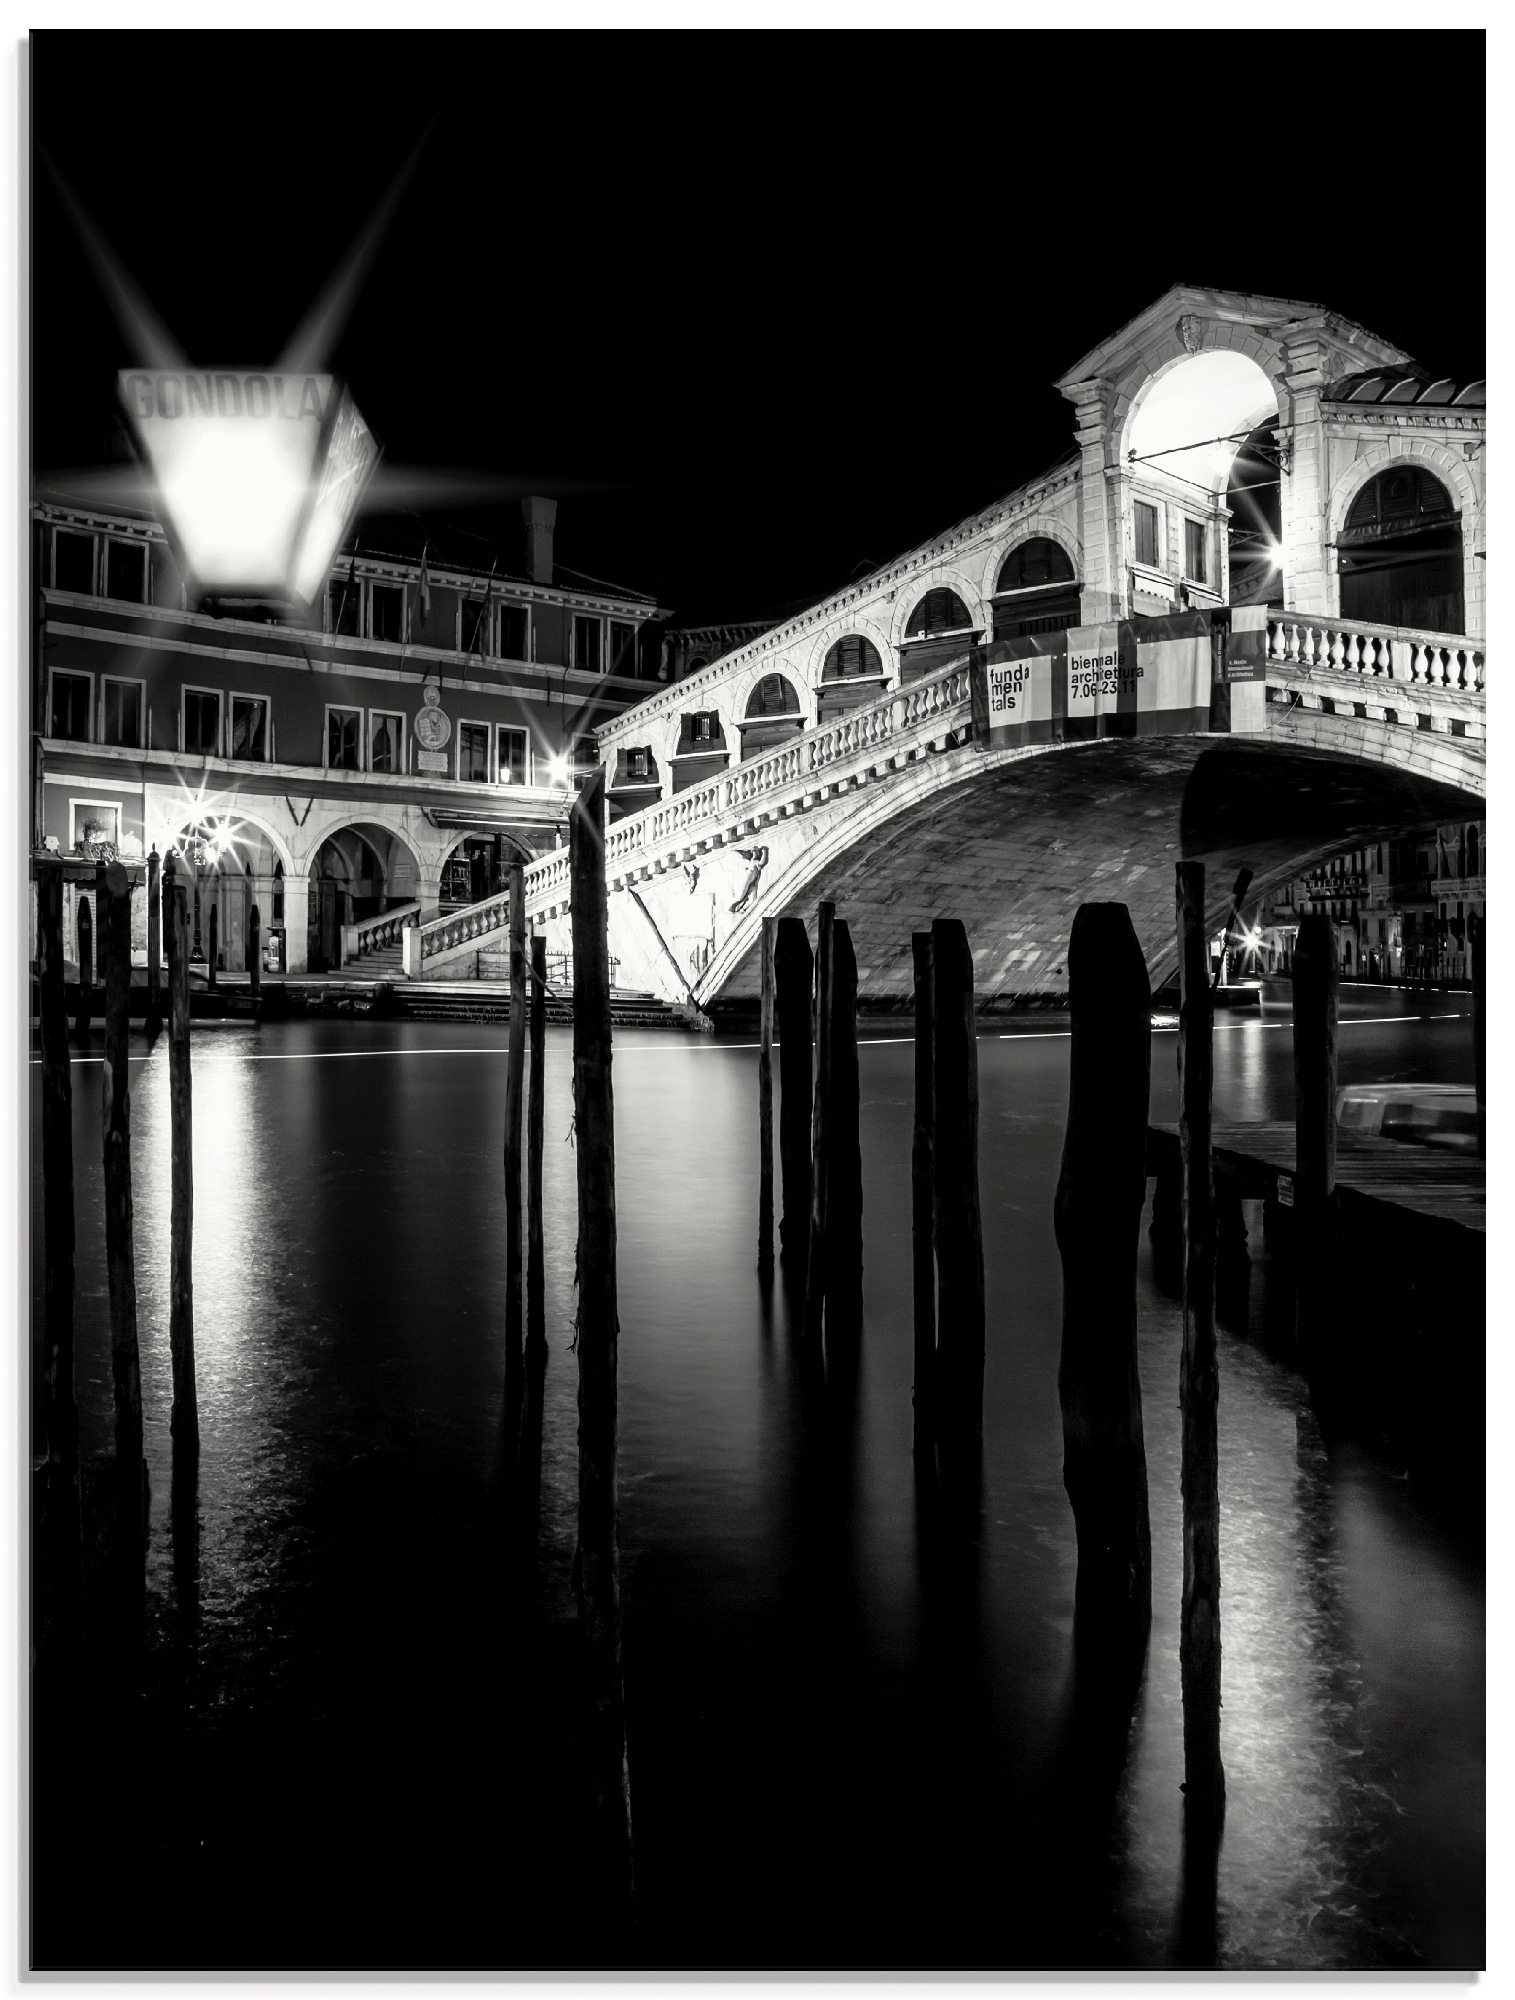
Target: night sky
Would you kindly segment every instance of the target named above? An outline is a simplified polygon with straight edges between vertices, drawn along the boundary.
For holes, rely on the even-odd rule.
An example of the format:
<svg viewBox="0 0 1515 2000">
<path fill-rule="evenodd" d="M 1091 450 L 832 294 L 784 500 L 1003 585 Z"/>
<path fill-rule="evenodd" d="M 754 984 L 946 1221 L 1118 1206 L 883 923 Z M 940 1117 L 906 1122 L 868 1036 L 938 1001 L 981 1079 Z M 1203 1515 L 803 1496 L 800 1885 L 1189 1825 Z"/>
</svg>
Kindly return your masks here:
<svg viewBox="0 0 1515 2000">
<path fill-rule="evenodd" d="M 1484 372 L 1483 38 L 1480 34 L 806 35 L 172 35 L 36 34 L 32 38 L 33 130 L 197 365 L 270 363 L 433 114 L 439 118 L 334 358 L 390 460 L 605 482 L 611 490 L 562 500 L 557 554 L 576 570 L 654 594 L 686 621 L 759 615 L 836 588 L 1043 470 L 1070 448 L 1073 414 L 1052 379 L 1179 279 L 1321 302 L 1396 342 L 1439 375 Z M 112 427 L 115 371 L 131 357 L 41 168 L 33 177 L 33 461 L 45 470 L 100 462 Z M 1455 121 L 1428 127 L 1391 110 L 1408 77 L 1458 75 Z M 519 508 L 452 517 L 520 564 Z"/>
</svg>

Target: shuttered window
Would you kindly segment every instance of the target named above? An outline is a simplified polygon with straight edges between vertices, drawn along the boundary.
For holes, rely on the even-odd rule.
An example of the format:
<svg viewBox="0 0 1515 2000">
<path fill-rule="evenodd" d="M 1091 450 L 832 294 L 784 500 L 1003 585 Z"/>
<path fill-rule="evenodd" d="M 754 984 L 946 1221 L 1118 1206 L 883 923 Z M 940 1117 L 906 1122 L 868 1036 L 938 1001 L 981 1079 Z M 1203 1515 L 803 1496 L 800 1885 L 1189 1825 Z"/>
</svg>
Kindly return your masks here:
<svg viewBox="0 0 1515 2000">
<path fill-rule="evenodd" d="M 883 671 L 881 659 L 877 649 L 867 638 L 860 635 L 847 635 L 835 643 L 826 654 L 823 666 L 823 680 L 827 681 L 862 676 L 881 676 Z"/>
<path fill-rule="evenodd" d="M 928 592 L 912 612 L 908 622 L 906 636 L 910 638 L 927 637 L 939 633 L 964 630 L 970 627 L 972 621 L 962 599 L 951 589 L 939 587 Z"/>
<path fill-rule="evenodd" d="M 1075 581 L 1075 570 L 1065 550 L 1050 538 L 1040 537 L 1031 539 L 1012 550 L 1002 564 L 996 586 L 999 593 Z"/>
<path fill-rule="evenodd" d="M 786 676 L 772 674 L 763 677 L 757 684 L 747 705 L 748 719 L 797 715 L 801 712 L 798 695 Z"/>
</svg>

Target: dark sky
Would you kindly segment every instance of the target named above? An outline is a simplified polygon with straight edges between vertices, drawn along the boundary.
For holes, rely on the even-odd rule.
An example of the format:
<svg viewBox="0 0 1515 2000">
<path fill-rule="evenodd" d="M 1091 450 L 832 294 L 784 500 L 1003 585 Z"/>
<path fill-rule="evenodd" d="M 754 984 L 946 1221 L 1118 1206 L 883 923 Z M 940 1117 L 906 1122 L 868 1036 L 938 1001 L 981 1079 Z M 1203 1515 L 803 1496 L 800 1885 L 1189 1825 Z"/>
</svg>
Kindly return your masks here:
<svg viewBox="0 0 1515 2000">
<path fill-rule="evenodd" d="M 1481 34 L 674 35 L 38 34 L 32 40 L 33 130 L 198 365 L 270 363 L 435 110 L 441 114 L 334 359 L 391 460 L 607 481 L 616 490 L 561 502 L 557 552 L 576 569 L 654 593 L 686 619 L 741 617 L 834 588 L 1037 473 L 1071 445 L 1071 412 L 1051 380 L 1178 279 L 1313 300 L 1361 321 L 1438 372 L 1468 378 L 1484 370 L 1483 41 Z M 33 442 L 39 469 L 99 461 L 126 349 L 51 186 L 39 168 L 33 181 Z M 1455 141 L 1388 113 L 1407 77 L 1457 75 Z M 455 516 L 518 556 L 519 511 Z"/>
</svg>

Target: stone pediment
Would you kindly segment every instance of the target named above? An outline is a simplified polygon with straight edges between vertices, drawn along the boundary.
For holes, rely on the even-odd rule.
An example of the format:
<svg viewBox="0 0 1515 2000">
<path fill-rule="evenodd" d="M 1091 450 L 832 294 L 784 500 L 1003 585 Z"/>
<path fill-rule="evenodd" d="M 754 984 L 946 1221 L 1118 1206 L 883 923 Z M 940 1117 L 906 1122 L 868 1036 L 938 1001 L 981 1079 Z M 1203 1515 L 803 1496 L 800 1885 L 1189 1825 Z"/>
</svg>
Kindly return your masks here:
<svg viewBox="0 0 1515 2000">
<path fill-rule="evenodd" d="M 1315 303 L 1176 283 L 1133 319 L 1088 352 L 1056 381 L 1057 389 L 1069 396 L 1078 385 L 1095 380 L 1119 383 L 1135 369 L 1151 366 L 1155 349 L 1177 348 L 1180 353 L 1233 344 L 1226 328 L 1237 327 L 1268 345 L 1314 334 L 1337 364 L 1327 371 L 1332 374 L 1375 366 L 1394 367 L 1411 363 L 1412 357 L 1367 329 Z"/>
</svg>

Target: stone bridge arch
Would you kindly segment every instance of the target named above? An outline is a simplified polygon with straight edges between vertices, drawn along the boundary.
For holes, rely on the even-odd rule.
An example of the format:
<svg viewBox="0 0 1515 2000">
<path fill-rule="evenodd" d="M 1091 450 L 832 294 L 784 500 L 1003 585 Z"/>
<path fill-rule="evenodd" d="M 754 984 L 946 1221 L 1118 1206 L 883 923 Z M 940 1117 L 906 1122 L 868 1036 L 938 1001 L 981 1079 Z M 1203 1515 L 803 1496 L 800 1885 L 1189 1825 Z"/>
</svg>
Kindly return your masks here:
<svg viewBox="0 0 1515 2000">
<path fill-rule="evenodd" d="M 1237 869 L 1250 867 L 1258 895 L 1337 853 L 1418 826 L 1480 815 L 1483 808 L 1472 765 L 1443 764 L 1442 775 L 1357 754 L 1338 743 L 1200 736 L 1119 740 L 987 753 L 964 749 L 924 763 L 914 783 L 845 797 L 823 822 L 824 807 L 806 817 L 804 836 L 766 884 L 762 903 L 720 942 L 693 989 L 701 1005 L 756 998 L 761 917 L 781 913 L 812 919 L 818 900 L 832 899 L 851 928 L 863 1001 L 908 1008 L 912 991 L 911 934 L 938 916 L 959 916 L 968 928 L 980 1006 L 1009 1006 L 1020 996 L 1066 991 L 1066 944 L 1074 913 L 1084 900 L 1120 900 L 1129 906 L 1155 985 L 1173 968 L 1173 864 L 1182 857 L 1206 861 L 1208 915 L 1221 924 Z M 1316 717 L 1349 739 L 1353 718 Z"/>
</svg>

